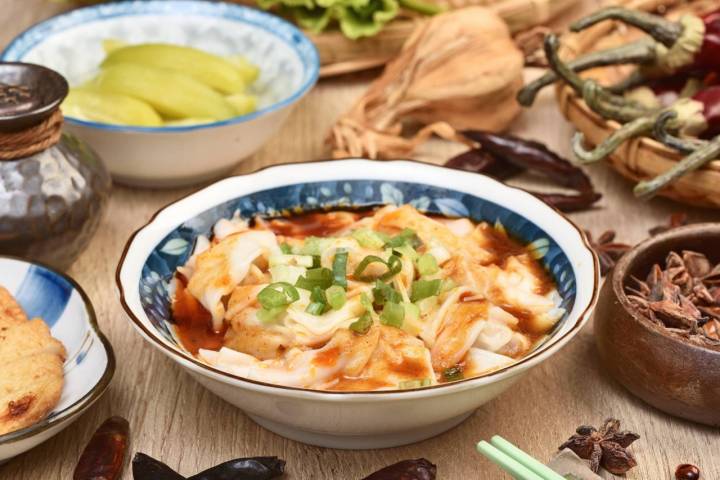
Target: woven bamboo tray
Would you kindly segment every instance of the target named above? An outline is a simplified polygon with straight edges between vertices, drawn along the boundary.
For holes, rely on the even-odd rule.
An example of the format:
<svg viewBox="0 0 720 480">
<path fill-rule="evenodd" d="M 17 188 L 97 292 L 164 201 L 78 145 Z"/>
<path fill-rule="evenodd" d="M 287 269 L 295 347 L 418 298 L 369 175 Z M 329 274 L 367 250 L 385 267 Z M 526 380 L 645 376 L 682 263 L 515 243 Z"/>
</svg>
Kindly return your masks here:
<svg viewBox="0 0 720 480">
<path fill-rule="evenodd" d="M 626 178 L 636 181 L 653 177 L 669 169 L 683 157 L 677 152 L 652 139 L 641 138 L 627 141 L 618 148 L 607 160 L 612 167 Z M 716 208 L 720 208 L 720 159 L 709 163 L 703 168 L 685 176 L 658 194 L 688 205 Z M 588 143 L 595 145 L 601 142 L 621 126 L 618 122 L 605 120 L 589 109 L 570 87 L 560 86 L 557 90 L 557 100 L 562 113 L 585 137 Z M 627 42 L 636 37 L 637 32 L 633 32 L 610 22 L 605 22 L 578 34 L 568 34 L 563 37 L 563 48 L 560 53 L 564 58 L 569 59 L 594 49 L 601 49 Z M 707 0 L 684 3 L 676 1 L 644 0 L 640 2 L 626 2 L 628 5 L 647 10 L 654 10 L 662 6 L 677 6 L 672 12 L 676 13 L 681 9 L 690 9 L 699 13 L 708 11 L 708 7 L 717 6 L 716 0 Z M 593 70 L 587 73 L 602 83 L 610 84 L 619 80 L 629 72 L 629 68 L 607 67 Z"/>
<path fill-rule="evenodd" d="M 376 36 L 357 40 L 348 39 L 337 30 L 331 30 L 318 34 L 307 33 L 318 49 L 321 61 L 321 77 L 326 77 L 365 70 L 383 65 L 396 56 L 405 41 L 417 24 L 428 17 L 415 16 L 395 19 Z M 495 11 L 508 23 L 510 30 L 514 33 L 548 22 L 577 4 L 581 0 L 445 0 L 453 8 L 459 8 L 463 6 L 478 5 L 485 6 Z M 252 0 L 236 0 L 254 7 Z"/>
</svg>

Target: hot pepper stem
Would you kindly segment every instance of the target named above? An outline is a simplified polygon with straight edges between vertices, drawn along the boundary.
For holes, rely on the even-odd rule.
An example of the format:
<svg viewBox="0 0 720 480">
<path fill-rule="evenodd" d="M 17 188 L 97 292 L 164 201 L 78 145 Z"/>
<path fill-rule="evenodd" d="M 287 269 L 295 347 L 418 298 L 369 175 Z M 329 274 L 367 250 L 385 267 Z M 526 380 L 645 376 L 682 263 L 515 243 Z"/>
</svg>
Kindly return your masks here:
<svg viewBox="0 0 720 480">
<path fill-rule="evenodd" d="M 572 149 L 577 159 L 580 164 L 592 163 L 603 159 L 611 154 L 624 142 L 629 139 L 652 131 L 653 126 L 655 122 L 655 116 L 651 117 L 642 117 L 632 121 L 624 125 L 607 138 L 593 150 L 587 151 L 584 146 L 584 137 L 581 133 L 577 133 L 572 140 Z"/>
<path fill-rule="evenodd" d="M 567 63 L 567 65 L 572 71 L 581 72 L 592 68 L 604 66 L 626 64 L 641 64 L 652 63 L 656 57 L 656 50 L 652 39 L 644 38 L 641 40 L 610 49 L 590 53 Z M 517 94 L 517 101 L 524 106 L 531 106 L 540 90 L 558 80 L 558 76 L 554 71 L 550 71 L 526 86 Z"/>
<path fill-rule="evenodd" d="M 591 109 L 606 118 L 614 119 L 624 123 L 633 119 L 653 113 L 647 109 L 622 97 L 612 94 L 591 79 L 583 79 L 566 64 L 560 60 L 558 53 L 559 39 L 555 34 L 546 35 L 544 46 L 546 57 L 550 66 L 556 74 L 571 86 L 586 102 Z"/>
<path fill-rule="evenodd" d="M 652 179 L 638 183 L 634 189 L 635 196 L 642 198 L 649 198 L 663 188 L 685 175 L 700 168 L 710 161 L 717 158 L 720 154 L 720 136 L 714 137 L 714 139 L 692 153 L 672 168 L 658 176 Z"/>
<path fill-rule="evenodd" d="M 667 129 L 669 122 L 677 118 L 677 112 L 672 110 L 668 110 L 659 115 L 653 129 L 653 137 L 665 145 L 678 151 L 685 154 L 689 154 L 700 148 L 708 142 L 695 139 L 683 139 L 669 133 Z"/>
<path fill-rule="evenodd" d="M 663 17 L 635 10 L 631 10 L 620 7 L 610 7 L 598 11 L 584 18 L 577 21 L 570 25 L 570 31 L 577 32 L 583 30 L 604 20 L 619 20 L 643 30 L 656 40 L 668 47 L 672 46 L 682 34 L 683 28 L 680 24 L 667 20 Z"/>
</svg>

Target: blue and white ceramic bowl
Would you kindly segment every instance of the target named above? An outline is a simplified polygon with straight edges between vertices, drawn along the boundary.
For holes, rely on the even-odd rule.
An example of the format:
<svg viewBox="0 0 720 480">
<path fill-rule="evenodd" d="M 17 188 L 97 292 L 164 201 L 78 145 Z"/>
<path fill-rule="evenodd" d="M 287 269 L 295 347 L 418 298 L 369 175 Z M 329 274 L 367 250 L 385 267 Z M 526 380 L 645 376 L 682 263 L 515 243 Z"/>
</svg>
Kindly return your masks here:
<svg viewBox="0 0 720 480">
<path fill-rule="evenodd" d="M 259 100 L 258 110 L 251 114 L 205 125 L 164 127 L 129 127 L 90 122 L 66 116 L 66 129 L 88 142 L 104 159 L 113 177 L 120 182 L 144 186 L 175 186 L 194 183 L 219 176 L 256 151 L 278 131 L 291 109 L 315 84 L 319 73 L 319 57 L 311 41 L 294 26 L 278 17 L 252 8 L 220 2 L 160 0 L 114 2 L 86 7 L 57 16 L 31 27 L 12 41 L 0 57 L 4 61 L 22 61 L 44 65 L 64 74 L 72 87 L 93 76 L 104 56 L 101 41 L 107 38 L 116 38 L 130 43 L 163 42 L 190 46 L 221 55 L 241 54 L 260 67 L 262 73 L 253 88 Z"/>
<path fill-rule="evenodd" d="M 431 437 L 460 423 L 481 405 L 498 395 L 533 367 L 554 354 L 574 336 L 586 322 L 595 303 L 599 279 L 597 261 L 582 232 L 558 212 L 530 194 L 480 175 L 409 161 L 376 162 L 367 160 L 345 160 L 284 165 L 269 168 L 254 174 L 224 179 L 159 211 L 148 224 L 130 238 L 117 270 L 117 283 L 124 308 L 133 324 L 147 341 L 177 362 L 211 391 L 244 410 L 260 424 L 281 435 L 307 443 L 336 448 L 376 448 L 400 445 Z M 197 235 L 207 235 L 217 220 L 230 217 L 238 209 L 245 218 L 258 214 L 271 216 L 298 208 L 307 209 L 409 203 L 424 211 L 500 223 L 513 235 L 531 244 L 556 281 L 567 313 L 544 344 L 515 364 L 482 377 L 414 390 L 360 393 L 314 391 L 255 382 L 220 371 L 195 359 L 178 345 L 170 325 L 168 284 L 177 266 L 185 263 Z"/>
<path fill-rule="evenodd" d="M 46 418 L 29 427 L 0 436 L 0 463 L 5 461 L 30 449 L 53 436 L 72 423 L 104 393 L 110 383 L 115 367 L 114 354 L 109 342 L 99 330 L 94 310 L 87 296 L 77 284 L 67 276 L 43 266 L 12 257 L 0 256 L 0 284 L 11 292 L 30 318 L 40 317 L 47 323 L 53 336 L 64 344 L 68 355 L 64 366 L 65 382 L 59 403 Z"/>
</svg>

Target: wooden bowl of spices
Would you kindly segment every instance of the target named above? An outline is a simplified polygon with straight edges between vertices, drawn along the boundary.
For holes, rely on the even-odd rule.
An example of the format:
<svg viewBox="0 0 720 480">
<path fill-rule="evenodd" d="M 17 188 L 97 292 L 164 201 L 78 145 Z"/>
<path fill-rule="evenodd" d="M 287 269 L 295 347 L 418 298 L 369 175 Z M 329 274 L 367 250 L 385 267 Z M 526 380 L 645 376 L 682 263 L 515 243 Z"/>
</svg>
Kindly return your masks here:
<svg viewBox="0 0 720 480">
<path fill-rule="evenodd" d="M 706 223 L 677 228 L 648 239 L 623 256 L 602 288 L 595 314 L 595 337 L 601 360 L 612 375 L 632 393 L 651 405 L 669 414 L 708 425 L 720 426 L 720 223 Z"/>
</svg>

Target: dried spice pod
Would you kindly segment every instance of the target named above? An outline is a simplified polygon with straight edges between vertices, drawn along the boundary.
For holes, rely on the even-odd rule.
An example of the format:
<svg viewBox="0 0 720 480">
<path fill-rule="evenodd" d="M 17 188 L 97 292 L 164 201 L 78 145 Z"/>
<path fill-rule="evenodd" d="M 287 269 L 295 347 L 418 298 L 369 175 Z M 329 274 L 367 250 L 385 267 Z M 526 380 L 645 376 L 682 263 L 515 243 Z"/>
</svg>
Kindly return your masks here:
<svg viewBox="0 0 720 480">
<path fill-rule="evenodd" d="M 267 457 L 240 458 L 223 463 L 192 476 L 187 480 L 267 480 L 278 477 L 283 475 L 286 462 L 274 456 Z"/>
<path fill-rule="evenodd" d="M 143 453 L 137 452 L 134 457 L 132 462 L 133 480 L 186 480 L 184 476 L 180 475 L 167 465 Z"/>
<path fill-rule="evenodd" d="M 114 416 L 106 420 L 97 430 L 84 450 L 74 471 L 73 480 L 115 480 L 120 478 L 122 472 L 129 439 L 129 423 L 122 417 Z"/>
<path fill-rule="evenodd" d="M 608 418 L 600 429 L 587 425 L 582 425 L 576 429 L 576 433 L 560 446 L 558 450 L 569 449 L 576 453 L 579 457 L 590 461 L 590 467 L 596 474 L 601 466 L 613 474 L 622 475 L 638 464 L 631 453 L 627 449 L 631 444 L 640 438 L 637 434 L 627 431 L 620 431 L 620 421 L 613 418 Z"/>
<path fill-rule="evenodd" d="M 448 160 L 445 165 L 449 167 L 484 174 L 504 181 L 526 170 L 543 176 L 562 186 L 578 191 L 578 194 L 550 193 L 527 190 L 559 210 L 567 212 L 588 209 L 602 197 L 595 191 L 590 180 L 583 171 L 547 148 L 544 144 L 535 141 L 523 139 L 509 135 L 501 135 L 490 132 L 473 130 L 462 132 L 465 137 L 480 145 L 481 148 L 471 150 Z"/>
<path fill-rule="evenodd" d="M 410 460 L 404 460 L 386 467 L 364 478 L 363 480 L 435 480 L 437 472 L 437 467 L 425 458 Z"/>
<path fill-rule="evenodd" d="M 407 41 L 398 57 L 388 64 L 382 74 L 348 112 L 339 119 L 332 129 L 329 138 L 335 157 L 364 156 L 371 158 L 395 158 L 408 156 L 434 133 L 449 139 L 460 139 L 457 130 L 474 129 L 500 131 L 506 128 L 520 109 L 513 97 L 522 84 L 523 55 L 511 38 L 507 26 L 497 14 L 483 7 L 469 7 L 437 15 L 430 20 L 420 24 Z M 426 125 L 415 133 L 405 136 L 402 129 L 409 120 Z"/>
</svg>

